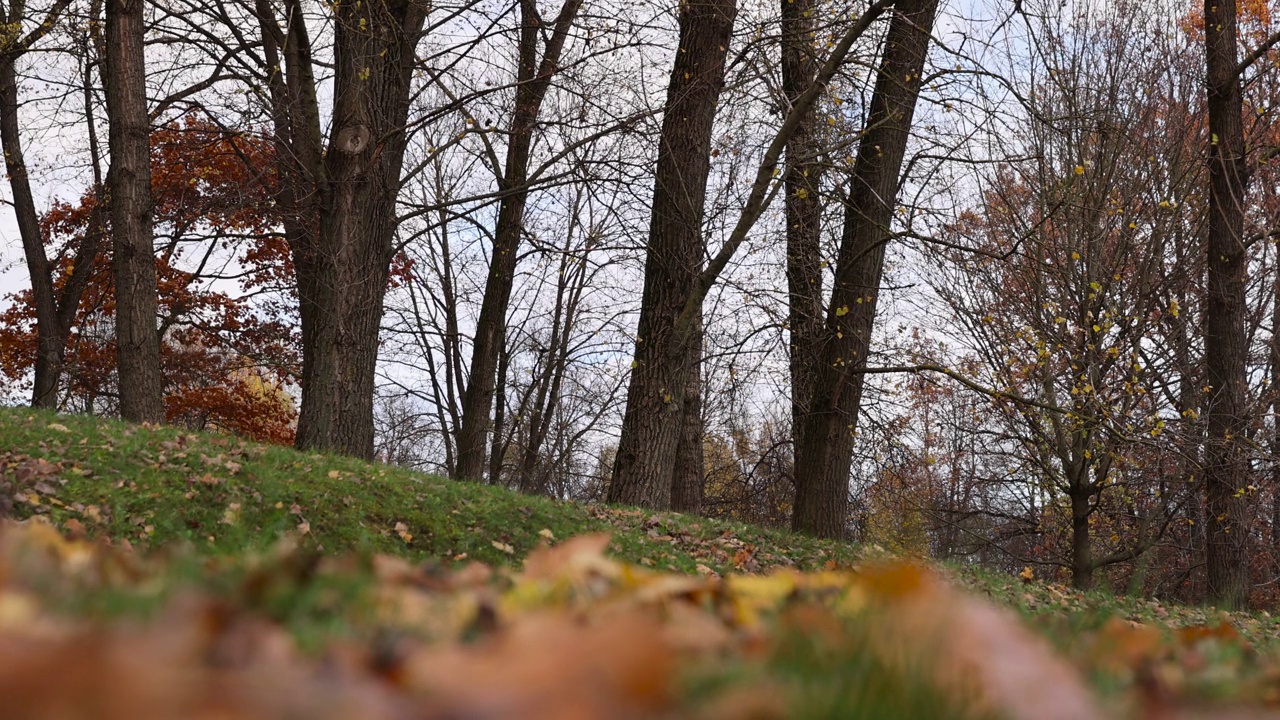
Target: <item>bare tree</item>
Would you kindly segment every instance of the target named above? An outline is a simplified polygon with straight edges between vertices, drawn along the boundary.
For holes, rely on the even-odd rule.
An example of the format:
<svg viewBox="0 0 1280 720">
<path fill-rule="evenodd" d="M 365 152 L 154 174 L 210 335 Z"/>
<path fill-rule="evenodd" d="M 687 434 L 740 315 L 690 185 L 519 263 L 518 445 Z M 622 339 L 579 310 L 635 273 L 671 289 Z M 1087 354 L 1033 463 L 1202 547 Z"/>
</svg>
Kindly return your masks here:
<svg viewBox="0 0 1280 720">
<path fill-rule="evenodd" d="M 13 204 L 28 270 L 36 313 L 38 346 L 34 371 L 33 407 L 56 408 L 66 339 L 98 247 L 97 235 L 89 235 L 77 249 L 73 273 L 60 290 L 56 289 L 44 243 L 22 143 L 17 63 L 53 28 L 71 1 L 58 0 L 39 17 L 28 17 L 32 12 L 22 0 L 3 7 L 5 25 L 20 28 L 31 19 L 36 21 L 35 27 L 26 33 L 12 36 L 0 48 L 0 142 L 3 146 L 6 169 L 13 194 Z"/>
<path fill-rule="evenodd" d="M 796 530 L 824 537 L 842 537 L 846 535 L 849 475 L 854 435 L 865 377 L 859 371 L 866 367 L 884 262 L 899 185 L 899 176 L 908 141 L 938 5 L 936 0 L 903 0 L 895 5 L 865 126 L 851 178 L 833 290 L 819 347 L 813 355 L 821 360 L 811 374 L 816 378 L 809 411 L 801 423 L 796 448 L 796 501 L 792 524 Z"/>
<path fill-rule="evenodd" d="M 803 116 L 787 146 L 785 171 L 786 267 L 789 305 L 790 369 L 793 439 L 795 448 L 802 444 L 803 419 L 809 412 L 817 360 L 815 353 L 823 325 L 823 285 L 821 239 L 824 202 L 819 195 L 824 166 L 820 159 L 815 113 L 811 110 Z M 812 53 L 816 15 L 813 0 L 781 0 L 781 64 L 783 89 L 789 102 L 795 102 L 812 82 L 816 63 Z"/>
<path fill-rule="evenodd" d="M 285 215 L 284 230 L 291 249 L 299 297 L 303 347 L 302 400 L 296 442 L 300 449 L 324 449 L 371 459 L 374 451 L 373 399 L 383 302 L 395 249 L 396 209 L 406 143 L 411 81 L 427 8 L 417 0 L 378 0 L 333 5 L 334 73 L 329 138 L 324 137 L 312 40 L 301 0 L 285 0 L 281 18 L 268 0 L 259 0 L 254 7 L 260 26 L 278 162 L 277 202 Z"/>
<path fill-rule="evenodd" d="M 1207 538 L 1206 555 L 1210 598 L 1225 607 L 1239 607 L 1247 601 L 1249 587 L 1248 555 L 1252 522 L 1251 505 L 1243 493 L 1249 479 L 1247 396 L 1246 281 L 1248 269 L 1244 205 L 1249 179 L 1246 157 L 1241 84 L 1237 45 L 1237 9 L 1234 3 L 1204 0 L 1207 107 L 1209 132 L 1208 163 L 1209 180 L 1208 229 L 1204 239 L 1208 259 L 1205 295 L 1205 362 L 1209 394 L 1205 416 L 1208 433 L 1205 474 Z"/>
<path fill-rule="evenodd" d="M 672 330 L 681 314 L 701 315 L 701 299 L 690 309 L 691 298 L 705 254 L 702 225 L 710 160 L 712 130 L 725 75 L 725 62 L 736 11 L 736 0 L 714 0 L 704 3 L 682 5 L 680 16 L 680 40 L 670 79 L 661 135 L 645 268 L 645 280 L 632 373 L 609 501 L 658 508 L 670 508 L 675 478 L 689 479 L 678 467 L 681 461 L 695 464 L 692 471 L 700 475 L 701 453 L 679 452 L 689 442 L 684 433 L 685 423 L 697 409 L 695 402 L 685 402 L 689 390 L 698 391 L 696 381 L 701 353 L 701 320 L 693 320 L 684 343 L 678 342 Z M 682 502 L 690 502 L 682 489 Z"/>
<path fill-rule="evenodd" d="M 521 19 L 516 96 L 508 136 L 504 170 L 498 184 L 502 196 L 496 224 L 488 278 L 474 337 L 468 384 L 463 398 L 461 424 L 458 434 L 458 457 L 456 473 L 459 478 L 477 480 L 483 475 L 491 414 L 503 345 L 504 332 L 529 193 L 528 176 L 531 146 L 542 105 L 552 81 L 560 66 L 562 52 L 583 0 L 565 0 L 539 55 L 540 38 L 544 36 L 543 23 L 534 0 L 520 0 Z"/>
</svg>

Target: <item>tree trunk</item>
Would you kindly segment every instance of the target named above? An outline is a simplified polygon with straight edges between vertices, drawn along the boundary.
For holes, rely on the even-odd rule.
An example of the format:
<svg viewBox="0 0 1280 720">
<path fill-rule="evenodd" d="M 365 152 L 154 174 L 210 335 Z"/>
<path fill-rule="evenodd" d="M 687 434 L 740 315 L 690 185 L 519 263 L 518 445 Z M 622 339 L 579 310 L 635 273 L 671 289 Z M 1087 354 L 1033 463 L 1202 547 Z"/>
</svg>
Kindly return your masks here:
<svg viewBox="0 0 1280 720">
<path fill-rule="evenodd" d="M 92 229 L 77 250 L 72 276 L 64 283 L 61 298 L 56 292 L 40 226 L 21 141 L 16 63 L 57 21 L 70 1 L 63 0 L 52 7 L 41 26 L 25 37 L 9 40 L 0 50 L 0 145 L 4 153 L 6 170 L 13 195 L 13 205 L 29 275 L 36 318 L 37 340 L 32 407 L 55 409 L 58 405 L 58 389 L 63 363 L 67 335 L 97 251 L 96 234 Z M 21 27 L 25 5 L 18 3 L 8 5 L 9 13 L 5 20 L 9 26 Z M 85 267 L 80 266 L 85 250 L 91 248 L 93 252 Z M 70 313 L 63 312 L 60 300 L 72 302 Z"/>
<path fill-rule="evenodd" d="M 1249 567 L 1250 499 L 1243 496 L 1249 471 L 1246 444 L 1246 364 L 1247 346 L 1245 326 L 1247 256 L 1244 244 L 1244 198 L 1248 181 L 1242 118 L 1243 105 L 1237 65 L 1236 5 L 1215 0 L 1205 0 L 1205 38 L 1210 144 L 1208 156 L 1210 183 L 1208 229 L 1206 239 L 1208 253 L 1205 319 L 1205 359 L 1208 387 L 1206 422 L 1208 431 L 1205 476 L 1207 536 L 1206 557 L 1210 600 L 1227 609 L 1245 604 L 1249 590 Z"/>
<path fill-rule="evenodd" d="M 0 57 L 0 143 L 3 147 L 6 168 L 13 197 L 13 204 L 32 288 L 32 297 L 35 308 L 38 349 L 35 365 L 35 381 L 32 400 L 32 407 L 55 408 L 58 400 L 57 391 L 62 366 L 65 337 L 59 326 L 55 291 L 21 144 L 18 91 L 15 64 L 18 56 L 6 54 Z"/>
<path fill-rule="evenodd" d="M 843 537 L 846 531 L 849 475 L 855 427 L 860 406 L 866 364 L 899 179 L 938 4 L 936 0 L 904 0 L 896 5 L 852 176 L 831 303 L 816 356 L 822 359 L 815 371 L 811 408 L 802 425 L 796 452 L 796 499 L 792 523 L 795 530 L 823 537 Z"/>
<path fill-rule="evenodd" d="M 1071 494 L 1072 543 L 1072 586 L 1080 591 L 1092 589 L 1094 568 L 1089 523 L 1090 511 L 1088 490 L 1081 489 Z"/>
<path fill-rule="evenodd" d="M 702 415 L 701 380 L 702 354 L 702 330 L 700 326 L 695 332 L 695 339 L 688 355 L 689 368 L 682 405 L 680 435 L 677 441 L 676 458 L 673 470 L 671 510 L 698 515 L 701 511 L 704 498 L 704 462 L 703 441 L 704 427 Z"/>
<path fill-rule="evenodd" d="M 1270 542 L 1272 549 L 1273 572 L 1280 573 L 1280 252 L 1277 252 L 1277 265 L 1273 282 L 1272 315 L 1271 321 L 1272 333 L 1270 344 L 1270 390 L 1273 394 L 1271 401 L 1272 417 L 1272 429 L 1270 441 L 1271 495 L 1271 531 Z"/>
<path fill-rule="evenodd" d="M 510 357 L 509 351 L 505 346 L 505 328 L 499 349 L 500 354 L 496 377 L 497 383 L 495 398 L 492 445 L 489 455 L 489 484 L 498 484 L 501 480 L 501 476 L 507 444 L 507 440 L 503 434 L 507 432 L 505 415 L 506 409 L 506 381 L 509 369 Z"/>
<path fill-rule="evenodd" d="M 504 173 L 498 185 L 504 194 L 500 204 L 489 271 L 473 343 L 470 372 L 462 406 L 462 421 L 458 436 L 457 476 L 463 479 L 480 480 L 484 472 L 486 444 L 494 398 L 495 375 L 502 348 L 507 309 L 512 290 L 528 195 L 527 176 L 531 145 L 542 103 L 558 66 L 564 43 L 583 0 L 566 0 L 555 22 L 555 29 L 545 48 L 540 63 L 537 58 L 541 24 L 534 0 L 521 0 L 522 18 L 515 108 L 509 133 Z"/>
<path fill-rule="evenodd" d="M 823 167 L 819 161 L 813 109 L 802 118 L 786 147 L 785 202 L 787 273 L 789 306 L 790 360 L 793 448 L 802 446 L 801 434 L 809 411 L 817 359 L 815 352 L 823 326 L 823 284 L 820 243 L 821 235 L 822 204 L 819 193 Z M 808 89 L 815 72 L 813 55 L 814 9 L 812 0 L 781 0 L 782 36 L 781 49 L 783 89 L 789 102 L 793 102 Z"/>
<path fill-rule="evenodd" d="M 260 0 L 255 7 L 261 24 L 277 153 L 278 205 L 285 214 L 285 235 L 291 249 L 298 287 L 303 345 L 302 400 L 296 439 L 297 448 L 333 451 L 364 458 L 374 457 L 373 394 L 384 296 L 395 249 L 396 205 L 405 146 L 412 70 L 426 12 L 414 0 L 377 0 L 333 5 L 335 55 L 332 124 L 327 144 L 322 138 L 311 45 L 299 0 L 285 0 L 285 28 L 278 25 L 269 2 Z"/>
<path fill-rule="evenodd" d="M 634 359 L 621 435 L 608 496 L 609 501 L 660 509 L 670 508 L 679 452 L 686 413 L 685 395 L 691 388 L 690 374 L 697 372 L 694 351 L 700 348 L 701 332 L 690 333 L 686 342 L 680 342 L 675 332 L 676 322 L 692 294 L 704 256 L 702 226 L 713 124 L 725 76 L 725 61 L 736 12 L 736 0 L 711 0 L 681 5 L 679 47 L 672 69 L 661 132 L 645 270 L 645 278 Z"/>
<path fill-rule="evenodd" d="M 109 125 L 110 167 L 107 180 L 112 228 L 116 305 L 116 333 L 121 417 L 136 422 L 160 422 L 164 419 L 163 384 L 160 367 L 160 339 L 157 329 L 157 289 L 153 236 L 149 133 L 150 129 L 145 86 L 144 31 L 144 0 L 107 0 L 106 5 L 106 62 L 104 75 Z"/>
<path fill-rule="evenodd" d="M 1280 557 L 1276 557 L 1276 551 L 1280 549 L 1280 268 L 1277 268 L 1271 299 L 1271 392 L 1276 394 L 1271 398 L 1271 548 L 1273 561 L 1280 565 Z M 1280 566 L 1271 570 L 1280 573 Z M 1280 251 L 1275 259 L 1280 262 Z"/>
</svg>

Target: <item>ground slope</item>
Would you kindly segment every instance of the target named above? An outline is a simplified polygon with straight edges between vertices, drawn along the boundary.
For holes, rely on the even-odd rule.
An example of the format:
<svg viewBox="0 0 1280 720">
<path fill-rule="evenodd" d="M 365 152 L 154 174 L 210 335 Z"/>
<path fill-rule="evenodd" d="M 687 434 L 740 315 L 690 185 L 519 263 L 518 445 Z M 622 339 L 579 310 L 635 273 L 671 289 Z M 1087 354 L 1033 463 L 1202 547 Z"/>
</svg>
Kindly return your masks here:
<svg viewBox="0 0 1280 720">
<path fill-rule="evenodd" d="M 231 553 L 271 544 L 282 532 L 304 530 L 324 552 L 356 550 L 393 552 L 412 559 L 471 559 L 498 564 L 515 564 L 548 533 L 559 538 L 605 529 L 615 534 L 612 550 L 622 559 L 642 565 L 687 572 L 765 569 L 782 564 L 811 570 L 833 562 L 849 565 L 857 559 L 850 546 L 735 524 L 658 513 L 561 502 L 522 495 L 505 489 L 455 481 L 351 459 L 244 442 L 228 436 L 186 432 L 170 427 L 147 428 L 81 416 L 57 415 L 26 409 L 0 408 L 0 463 L 8 465 L 19 515 L 45 514 L 57 523 L 74 518 L 90 531 L 144 546 L 187 542 L 204 551 Z"/>
<path fill-rule="evenodd" d="M 347 459 L 250 444 L 227 437 L 10 408 L 0 410 L 0 510 L 20 520 L 0 523 L 0 694 L 20 717 L 407 717 L 1108 718 L 1255 717 L 1280 700 L 1276 622 L 1266 614 L 1243 614 L 1091 594 L 962 567 L 927 568 L 847 545 L 675 514 L 558 502 Z"/>
</svg>

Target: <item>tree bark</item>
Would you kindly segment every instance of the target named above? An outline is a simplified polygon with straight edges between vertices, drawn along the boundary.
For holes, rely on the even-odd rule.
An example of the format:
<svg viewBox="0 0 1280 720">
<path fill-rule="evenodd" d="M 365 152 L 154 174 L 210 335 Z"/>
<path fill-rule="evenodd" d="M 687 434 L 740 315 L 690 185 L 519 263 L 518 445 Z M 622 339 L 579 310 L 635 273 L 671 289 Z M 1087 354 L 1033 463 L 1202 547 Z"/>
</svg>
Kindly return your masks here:
<svg viewBox="0 0 1280 720">
<path fill-rule="evenodd" d="M 817 361 L 815 352 L 823 326 L 823 284 L 820 243 L 821 237 L 822 202 L 819 196 L 823 165 L 819 162 L 814 111 L 810 109 L 802 118 L 786 147 L 785 189 L 786 251 L 789 307 L 790 361 L 793 449 L 802 446 L 801 434 L 809 411 Z M 781 0 L 781 62 L 783 89 L 789 102 L 795 102 L 811 84 L 816 69 L 812 51 L 814 25 L 814 0 Z"/>
<path fill-rule="evenodd" d="M 846 534 L 849 476 L 855 428 L 864 384 L 862 370 L 866 364 L 899 180 L 938 4 L 936 0 L 904 0 L 895 5 L 864 131 L 852 175 L 833 291 L 816 357 L 822 358 L 816 370 L 810 411 L 802 424 L 796 454 L 796 499 L 792 523 L 795 530 L 823 537 L 842 537 Z"/>
<path fill-rule="evenodd" d="M 473 343 L 470 372 L 462 404 L 462 419 L 458 437 L 458 460 L 456 474 L 460 479 L 479 480 L 483 475 L 497 369 L 505 336 L 506 314 L 512 290 L 528 195 L 528 165 L 533 137 L 543 101 L 558 68 L 562 49 L 583 0 L 566 0 L 554 24 L 554 30 L 539 61 L 537 56 L 542 24 L 534 0 L 521 0 L 522 19 L 515 107 L 509 132 L 504 174 L 499 183 L 503 196 L 500 204 L 489 271 Z"/>
<path fill-rule="evenodd" d="M 680 419 L 680 435 L 677 441 L 675 465 L 673 469 L 671 509 L 679 512 L 701 514 L 704 497 L 704 458 L 703 443 L 704 425 L 702 415 L 701 379 L 703 342 L 703 335 L 700 318 L 696 321 L 699 326 L 694 333 L 694 340 L 687 356 L 688 370 Z"/>
<path fill-rule="evenodd" d="M 1089 523 L 1090 511 L 1089 497 L 1091 493 L 1086 489 L 1071 493 L 1072 547 L 1071 563 L 1072 567 L 1072 586 L 1079 590 L 1088 590 L 1092 588 L 1094 571 Z"/>
<path fill-rule="evenodd" d="M 1245 329 L 1247 256 L 1244 244 L 1244 199 L 1248 182 L 1245 154 L 1242 93 L 1237 66 L 1236 5 L 1215 0 L 1205 0 L 1206 80 L 1210 138 L 1208 165 L 1210 181 L 1209 215 L 1206 242 L 1208 256 L 1205 301 L 1205 362 L 1209 389 L 1206 412 L 1207 437 L 1205 479 L 1207 535 L 1206 552 L 1209 600 L 1228 608 L 1241 607 L 1247 600 L 1250 585 L 1248 547 L 1251 524 L 1250 499 L 1244 496 L 1248 475 L 1246 397 L 1246 357 L 1248 349 Z"/>
<path fill-rule="evenodd" d="M 1273 394 L 1271 401 L 1272 423 L 1270 443 L 1271 495 L 1271 530 L 1270 543 L 1272 548 L 1273 572 L 1280 573 L 1280 252 L 1277 252 L 1277 265 L 1273 286 L 1270 351 L 1270 390 Z"/>
<path fill-rule="evenodd" d="M 160 422 L 164 420 L 163 385 L 160 367 L 160 339 L 157 329 L 157 290 L 152 219 L 150 148 L 150 128 L 145 87 L 144 30 L 144 0 L 107 0 L 106 5 L 106 63 L 104 76 L 109 124 L 110 167 L 107 180 L 112 228 L 113 268 L 115 278 L 117 362 L 121 417 L 134 422 Z"/>
<path fill-rule="evenodd" d="M 689 374 L 698 372 L 694 354 L 700 354 L 701 333 L 695 330 L 682 342 L 675 331 L 677 321 L 693 293 L 704 258 L 702 228 L 713 124 L 725 76 L 725 61 L 736 12 L 736 0 L 711 0 L 681 5 L 679 46 L 672 70 L 661 131 L 645 269 L 645 278 L 633 365 L 621 434 L 608 501 L 665 510 L 670 507 L 681 445 L 694 452 L 683 435 L 684 419 L 693 409 L 686 407 L 685 396 L 693 387 Z M 690 468 L 694 458 L 688 456 L 683 467 Z"/>
<path fill-rule="evenodd" d="M 296 439 L 297 448 L 323 450 L 372 459 L 374 448 L 373 395 L 383 303 L 395 248 L 396 204 L 405 149 L 411 78 L 426 12 L 416 0 L 379 0 L 333 4 L 335 55 L 332 125 L 327 142 L 322 137 L 311 45 L 299 0 L 286 0 L 284 28 L 277 23 L 269 3 L 259 0 L 257 7 L 267 65 L 278 167 L 277 203 L 285 213 L 285 235 L 291 249 L 298 287 L 303 345 L 302 400 Z"/>
</svg>

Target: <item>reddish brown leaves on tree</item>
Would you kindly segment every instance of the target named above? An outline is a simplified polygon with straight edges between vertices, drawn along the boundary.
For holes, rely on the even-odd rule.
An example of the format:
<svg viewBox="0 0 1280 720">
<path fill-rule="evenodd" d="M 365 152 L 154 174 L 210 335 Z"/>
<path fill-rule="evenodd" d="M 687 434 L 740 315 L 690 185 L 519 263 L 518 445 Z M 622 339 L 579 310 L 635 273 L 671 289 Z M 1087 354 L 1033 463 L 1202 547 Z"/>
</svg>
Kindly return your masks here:
<svg viewBox="0 0 1280 720">
<path fill-rule="evenodd" d="M 152 136 L 153 190 L 157 231 L 157 269 L 166 419 L 195 428 L 217 428 L 262 441 L 291 444 L 296 411 L 283 383 L 296 373 L 298 351 L 289 286 L 292 273 L 283 241 L 273 230 L 278 223 L 271 198 L 272 144 L 250 134 L 226 131 L 207 119 L 190 118 L 155 131 Z M 115 347 L 112 326 L 115 308 L 110 249 L 100 253 L 67 344 L 64 407 L 101 412 L 113 410 Z M 90 190 L 74 205 L 58 202 L 42 217 L 42 228 L 55 255 L 55 287 L 60 287 L 71 273 L 69 249 L 85 234 L 106 232 L 97 194 Z M 0 373 L 12 380 L 22 379 L 35 363 L 34 313 L 28 293 L 18 293 L 0 318 Z"/>
</svg>

